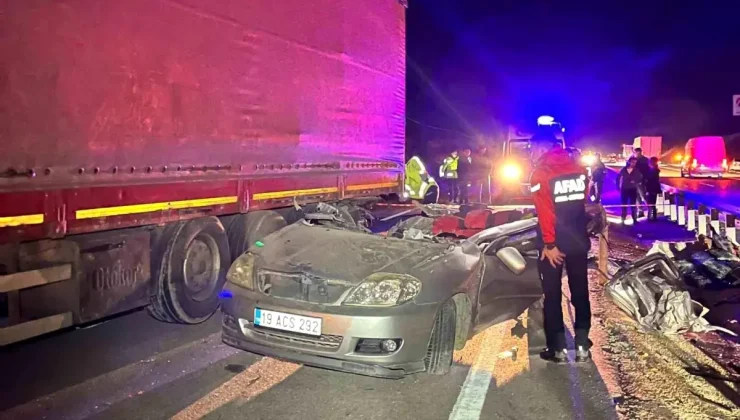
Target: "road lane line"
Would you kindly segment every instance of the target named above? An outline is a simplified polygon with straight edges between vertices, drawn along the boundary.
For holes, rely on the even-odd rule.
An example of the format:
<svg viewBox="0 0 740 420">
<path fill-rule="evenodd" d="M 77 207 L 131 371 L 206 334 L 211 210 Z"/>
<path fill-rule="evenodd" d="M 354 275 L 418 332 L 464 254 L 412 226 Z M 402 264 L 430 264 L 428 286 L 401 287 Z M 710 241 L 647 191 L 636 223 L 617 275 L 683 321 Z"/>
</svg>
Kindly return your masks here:
<svg viewBox="0 0 740 420">
<path fill-rule="evenodd" d="M 149 359 L 139 361 L 21 405 L 12 408 L 0 414 L 1 419 L 41 419 L 45 418 L 64 419 L 85 419 L 104 412 L 113 405 L 135 396 L 147 393 L 207 367 L 242 351 L 224 345 L 221 341 L 221 332 L 156 355 Z"/>
<path fill-rule="evenodd" d="M 489 328 L 483 332 L 485 336 L 474 364 L 471 367 L 455 404 L 449 417 L 450 420 L 475 420 L 479 419 L 491 381 L 493 377 L 496 363 L 499 358 L 499 350 L 502 334 L 512 322 L 503 322 Z"/>
<path fill-rule="evenodd" d="M 268 390 L 296 372 L 302 365 L 277 360 L 265 357 L 244 371 L 238 374 L 208 394 L 175 415 L 171 420 L 190 420 L 202 418 L 221 407 L 233 401 L 238 399 L 242 402 L 246 402 Z"/>
</svg>

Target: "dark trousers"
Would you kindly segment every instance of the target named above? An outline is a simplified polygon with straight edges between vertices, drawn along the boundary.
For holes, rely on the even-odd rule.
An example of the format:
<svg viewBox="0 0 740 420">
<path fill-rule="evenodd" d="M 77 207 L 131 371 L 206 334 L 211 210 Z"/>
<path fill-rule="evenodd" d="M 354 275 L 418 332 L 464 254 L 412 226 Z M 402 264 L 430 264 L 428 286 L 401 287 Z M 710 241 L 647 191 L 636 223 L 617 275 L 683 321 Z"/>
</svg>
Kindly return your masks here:
<svg viewBox="0 0 740 420">
<path fill-rule="evenodd" d="M 592 185 L 592 194 L 594 198 L 593 201 L 595 203 L 600 203 L 603 189 L 603 180 L 601 181 L 594 181 Z"/>
<path fill-rule="evenodd" d="M 638 191 L 635 189 L 621 189 L 621 202 L 622 206 L 621 211 L 621 216 L 622 220 L 625 220 L 627 215 L 627 208 L 630 208 L 633 221 L 637 222 L 637 203 Z"/>
<path fill-rule="evenodd" d="M 553 268 L 549 261 L 546 259 L 539 261 L 538 266 L 544 293 L 544 323 L 547 347 L 556 350 L 565 349 L 565 329 L 562 308 L 562 280 L 563 264 Z M 583 346 L 589 349 L 592 344 L 588 337 L 591 325 L 591 312 L 588 287 L 587 269 L 588 253 L 566 255 L 565 266 L 572 303 L 575 309 L 575 320 L 574 325 L 576 346 Z"/>
<path fill-rule="evenodd" d="M 648 192 L 646 197 L 649 208 L 648 209 L 648 219 L 653 220 L 657 220 L 657 206 L 656 208 L 657 198 L 659 193 L 652 192 Z"/>
<path fill-rule="evenodd" d="M 457 178 L 449 178 L 448 180 L 448 184 L 450 200 L 452 203 L 457 202 L 459 193 L 459 183 Z"/>
<path fill-rule="evenodd" d="M 459 184 L 459 200 L 460 204 L 469 204 L 469 193 L 470 189 L 469 185 L 472 185 L 472 181 L 465 179 L 460 179 Z"/>
</svg>

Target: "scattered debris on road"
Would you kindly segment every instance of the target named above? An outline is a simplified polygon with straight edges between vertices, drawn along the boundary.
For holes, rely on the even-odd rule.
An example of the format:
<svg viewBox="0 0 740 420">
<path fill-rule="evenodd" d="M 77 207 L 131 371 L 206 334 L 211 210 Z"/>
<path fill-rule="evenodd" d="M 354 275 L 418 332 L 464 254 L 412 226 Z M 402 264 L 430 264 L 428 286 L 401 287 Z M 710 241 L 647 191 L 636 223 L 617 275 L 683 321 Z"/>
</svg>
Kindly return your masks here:
<svg viewBox="0 0 740 420">
<path fill-rule="evenodd" d="M 663 334 L 657 329 L 647 329 L 612 302 L 605 292 L 606 286 L 599 281 L 600 275 L 592 269 L 589 274 L 591 284 L 590 288 L 594 319 L 594 359 L 614 399 L 620 417 L 626 419 L 697 419 L 740 418 L 738 384 L 732 381 L 736 372 L 731 366 L 737 366 L 740 356 L 736 346 L 716 332 L 704 333 L 689 333 L 684 336 Z M 646 255 L 647 248 L 635 244 L 631 238 L 610 235 L 610 260 L 622 262 L 637 261 Z M 615 274 L 619 267 L 613 265 L 610 274 Z M 717 358 L 717 353 L 724 355 L 725 359 Z M 709 351 L 702 349 L 712 347 Z"/>
</svg>

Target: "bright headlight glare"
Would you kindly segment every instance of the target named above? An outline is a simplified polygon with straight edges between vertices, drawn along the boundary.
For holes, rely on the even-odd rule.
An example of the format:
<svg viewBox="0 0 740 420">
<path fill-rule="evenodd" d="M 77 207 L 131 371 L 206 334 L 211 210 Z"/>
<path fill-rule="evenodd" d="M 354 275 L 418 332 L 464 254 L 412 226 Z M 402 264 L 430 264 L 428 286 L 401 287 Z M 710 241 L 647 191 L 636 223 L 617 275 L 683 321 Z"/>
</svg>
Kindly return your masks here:
<svg viewBox="0 0 740 420">
<path fill-rule="evenodd" d="M 249 253 L 245 253 L 236 259 L 232 264 L 227 273 L 227 281 L 246 288 L 252 289 L 254 285 L 255 258 L 253 254 Z"/>
<path fill-rule="evenodd" d="M 586 156 L 582 156 L 581 160 L 583 164 L 589 165 L 593 165 L 595 161 L 595 156 L 591 155 L 584 155 Z"/>
<path fill-rule="evenodd" d="M 503 167 L 502 172 L 503 176 L 508 179 L 519 179 L 521 175 L 521 169 L 518 165 L 509 163 L 511 164 L 507 164 Z"/>
<path fill-rule="evenodd" d="M 367 278 L 360 284 L 354 288 L 344 300 L 343 304 L 347 305 L 364 306 L 393 306 L 402 304 L 411 300 L 418 295 L 421 290 L 421 282 L 417 279 L 409 275 L 385 273 L 375 273 Z"/>
</svg>

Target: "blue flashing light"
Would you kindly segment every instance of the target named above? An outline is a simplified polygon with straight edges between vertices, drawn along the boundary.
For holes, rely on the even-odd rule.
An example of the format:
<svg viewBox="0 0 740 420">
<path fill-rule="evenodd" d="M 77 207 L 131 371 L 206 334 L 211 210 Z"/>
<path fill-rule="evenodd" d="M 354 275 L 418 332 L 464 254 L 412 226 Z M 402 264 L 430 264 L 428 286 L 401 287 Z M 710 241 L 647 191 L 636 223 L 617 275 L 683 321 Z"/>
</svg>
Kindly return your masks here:
<svg viewBox="0 0 740 420">
<path fill-rule="evenodd" d="M 226 289 L 223 289 L 219 294 L 219 298 L 224 299 L 229 299 L 233 298 L 233 294 L 230 290 Z"/>
</svg>

